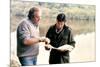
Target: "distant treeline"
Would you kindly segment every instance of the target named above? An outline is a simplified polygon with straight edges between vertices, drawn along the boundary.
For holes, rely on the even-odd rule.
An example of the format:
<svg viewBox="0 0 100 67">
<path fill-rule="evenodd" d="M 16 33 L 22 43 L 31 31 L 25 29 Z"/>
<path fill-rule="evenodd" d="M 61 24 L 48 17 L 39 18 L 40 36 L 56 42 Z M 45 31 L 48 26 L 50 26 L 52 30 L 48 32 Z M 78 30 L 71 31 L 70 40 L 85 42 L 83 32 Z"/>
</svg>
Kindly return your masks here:
<svg viewBox="0 0 100 67">
<path fill-rule="evenodd" d="M 49 26 L 55 23 L 56 17 L 59 14 L 57 13 L 62 13 L 62 12 L 66 14 L 67 18 L 68 20 L 69 18 L 68 22 L 70 22 L 69 24 L 69 26 L 70 24 L 73 29 L 75 34 L 83 33 L 86 32 L 90 32 L 95 31 L 95 11 L 96 13 L 95 7 L 97 6 L 93 5 L 87 5 L 83 4 L 85 5 L 79 4 L 73 4 L 65 3 L 67 4 L 63 3 L 54 3 L 40 2 L 28 1 L 24 1 L 12 0 L 11 3 L 11 10 L 10 8 L 11 14 L 11 31 L 15 31 L 17 27 L 21 20 L 27 16 L 28 14 L 29 9 L 34 6 L 37 6 L 41 8 L 42 12 L 41 22 L 40 27 L 43 35 L 45 34 Z"/>
<path fill-rule="evenodd" d="M 19 1 L 21 2 L 17 1 L 12 2 L 14 1 L 12 1 L 11 10 L 11 15 L 19 17 L 25 17 L 28 12 L 29 9 L 33 6 L 38 6 L 42 8 L 43 12 L 43 16 L 41 17 L 45 18 L 49 17 L 47 18 L 52 18 L 56 17 L 58 13 L 62 12 L 65 13 L 68 19 L 75 19 L 78 20 L 76 19 L 81 20 L 79 19 L 84 20 L 95 20 L 95 7 L 97 6 L 93 5 L 87 5 L 83 4 L 85 5 L 77 4 L 70 4 L 66 3 L 68 4 L 62 3 L 54 3 L 40 2 L 27 2 Z"/>
</svg>

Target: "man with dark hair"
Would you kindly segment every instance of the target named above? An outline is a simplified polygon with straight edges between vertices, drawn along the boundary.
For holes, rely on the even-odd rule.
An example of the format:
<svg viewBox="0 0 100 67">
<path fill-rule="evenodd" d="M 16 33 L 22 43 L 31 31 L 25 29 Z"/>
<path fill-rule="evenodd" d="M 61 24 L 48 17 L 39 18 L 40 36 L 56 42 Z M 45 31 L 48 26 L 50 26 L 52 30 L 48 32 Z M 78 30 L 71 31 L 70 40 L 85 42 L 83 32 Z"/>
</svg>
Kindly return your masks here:
<svg viewBox="0 0 100 67">
<path fill-rule="evenodd" d="M 30 9 L 28 14 L 28 18 L 27 18 L 23 20 L 22 20 L 17 29 L 17 55 L 22 66 L 36 65 L 37 60 L 37 56 L 39 52 L 39 42 L 44 42 L 49 43 L 49 39 L 47 38 L 41 38 L 39 35 L 39 26 L 38 25 L 40 20 L 41 12 L 39 8 L 35 7 L 34 7 Z"/>
<path fill-rule="evenodd" d="M 68 26 L 65 25 L 66 19 L 66 17 L 64 13 L 60 13 L 60 15 L 59 13 L 56 19 L 57 20 L 56 24 L 50 27 L 46 35 L 46 38 L 47 36 L 50 40 L 50 45 L 46 45 L 45 47 L 47 50 L 51 49 L 49 59 L 49 64 L 56 64 L 65 63 L 69 63 L 69 53 L 75 46 L 75 42 L 73 38 L 73 36 L 71 30 Z"/>
</svg>

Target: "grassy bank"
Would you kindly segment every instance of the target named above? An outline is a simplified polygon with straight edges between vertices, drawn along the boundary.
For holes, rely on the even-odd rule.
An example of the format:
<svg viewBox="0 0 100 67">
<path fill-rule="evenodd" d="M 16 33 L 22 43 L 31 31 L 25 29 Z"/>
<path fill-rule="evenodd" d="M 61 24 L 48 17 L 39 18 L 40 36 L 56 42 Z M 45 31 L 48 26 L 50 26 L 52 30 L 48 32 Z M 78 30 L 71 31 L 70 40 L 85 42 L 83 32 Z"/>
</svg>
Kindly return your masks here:
<svg viewBox="0 0 100 67">
<path fill-rule="evenodd" d="M 28 12 L 31 7 L 36 6 L 40 7 L 42 11 L 42 15 L 41 19 L 42 18 L 40 22 L 40 27 L 41 35 L 45 35 L 49 27 L 53 24 L 55 24 L 56 16 L 59 14 L 57 13 L 61 13 L 62 12 L 66 14 L 68 21 L 68 25 L 72 28 L 73 32 L 75 35 L 78 34 L 92 32 L 96 31 L 95 30 L 95 5 L 88 5 L 74 4 L 70 4 L 66 3 L 68 4 L 55 3 L 51 3 L 37 2 L 27 2 L 19 1 L 21 2 L 14 0 L 16 1 L 12 1 L 11 4 L 11 32 L 15 31 L 20 21 L 27 16 Z"/>
<path fill-rule="evenodd" d="M 80 20 L 68 20 L 70 21 L 66 22 L 66 26 L 67 24 L 70 28 L 71 26 L 72 31 L 74 35 L 80 34 L 84 34 L 92 32 L 95 32 L 95 22 L 94 21 Z M 51 21 L 47 22 L 41 22 L 40 25 L 40 32 L 43 37 L 45 35 L 47 31 L 50 26 L 56 23 L 56 21 L 52 22 L 54 21 Z"/>
</svg>

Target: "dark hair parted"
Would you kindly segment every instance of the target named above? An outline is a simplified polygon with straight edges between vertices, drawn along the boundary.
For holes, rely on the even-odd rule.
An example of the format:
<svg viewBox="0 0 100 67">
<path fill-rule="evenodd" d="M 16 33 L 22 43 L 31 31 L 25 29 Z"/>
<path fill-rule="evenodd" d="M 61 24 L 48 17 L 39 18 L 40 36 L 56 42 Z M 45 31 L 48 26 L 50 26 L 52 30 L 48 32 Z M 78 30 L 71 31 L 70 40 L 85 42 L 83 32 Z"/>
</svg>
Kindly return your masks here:
<svg viewBox="0 0 100 67">
<path fill-rule="evenodd" d="M 58 13 L 57 19 L 56 17 L 57 21 L 63 22 L 61 21 L 66 22 L 66 17 L 64 13 L 60 13 L 59 15 Z"/>
<path fill-rule="evenodd" d="M 28 17 L 30 20 L 34 17 L 34 13 L 37 11 L 39 11 L 39 8 L 35 7 L 33 7 L 29 10 Z"/>
</svg>

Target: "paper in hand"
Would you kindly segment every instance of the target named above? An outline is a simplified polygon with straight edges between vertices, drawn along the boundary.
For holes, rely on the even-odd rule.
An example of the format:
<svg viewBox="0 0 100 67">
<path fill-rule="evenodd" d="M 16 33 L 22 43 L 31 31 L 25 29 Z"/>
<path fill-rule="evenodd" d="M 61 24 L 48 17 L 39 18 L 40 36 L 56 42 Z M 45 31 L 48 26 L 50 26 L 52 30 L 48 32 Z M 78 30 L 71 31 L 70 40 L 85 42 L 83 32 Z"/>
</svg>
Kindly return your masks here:
<svg viewBox="0 0 100 67">
<path fill-rule="evenodd" d="M 61 46 L 58 48 L 56 48 L 60 50 L 61 49 L 72 51 L 73 47 L 74 46 L 66 45 L 68 44 Z"/>
</svg>

